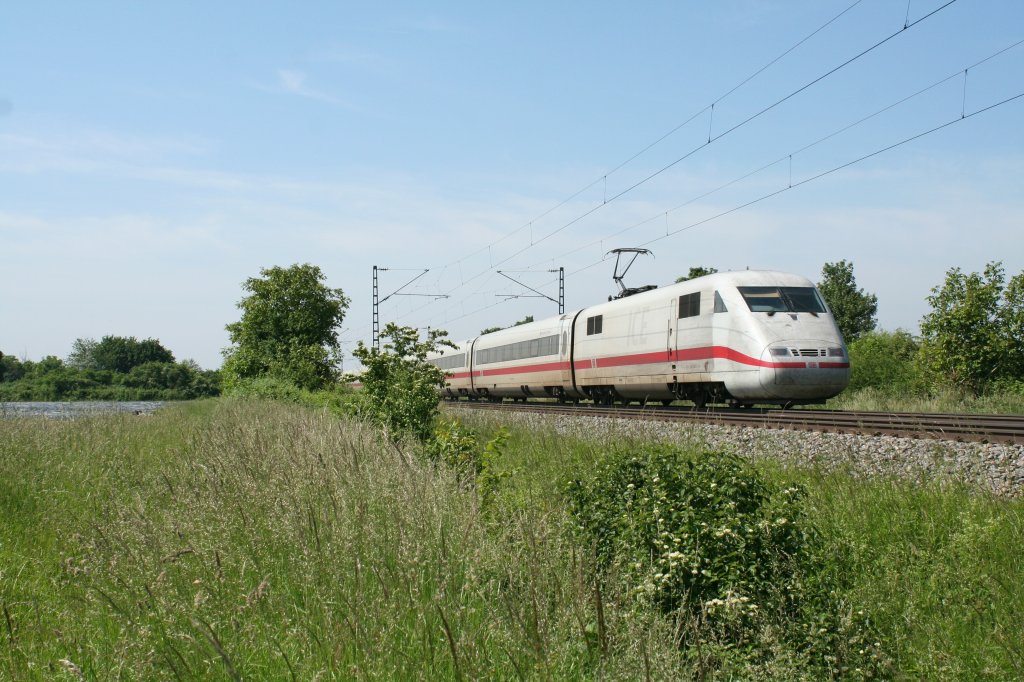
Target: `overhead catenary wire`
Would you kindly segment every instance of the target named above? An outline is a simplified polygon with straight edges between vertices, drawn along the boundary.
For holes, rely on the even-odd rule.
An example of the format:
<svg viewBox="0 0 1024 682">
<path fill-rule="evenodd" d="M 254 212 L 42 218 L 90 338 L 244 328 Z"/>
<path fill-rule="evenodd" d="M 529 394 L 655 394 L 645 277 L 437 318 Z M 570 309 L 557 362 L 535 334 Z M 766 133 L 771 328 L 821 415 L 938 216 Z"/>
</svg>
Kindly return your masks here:
<svg viewBox="0 0 1024 682">
<path fill-rule="evenodd" d="M 1024 98 L 1024 91 L 965 115 L 957 117 L 938 125 L 910 136 L 814 175 L 793 184 L 765 194 L 707 218 L 691 223 L 668 234 L 659 236 L 642 243 L 641 246 L 645 247 L 681 233 L 695 228 L 716 220 L 825 177 L 866 160 L 882 154 L 929 135 L 1020 99 Z M 603 263 L 604 258 L 574 271 L 568 274 L 577 274 Z"/>
<path fill-rule="evenodd" d="M 974 69 L 999 56 L 1024 44 L 1022 39 L 999 50 L 968 66 L 934 82 L 898 100 L 807 144 L 779 157 L 714 188 L 693 197 L 662 212 L 640 221 L 618 231 L 551 257 L 560 260 L 573 254 L 593 247 L 598 244 L 648 224 L 660 218 L 669 214 L 715 194 L 787 160 L 791 162 L 792 158 L 891 110 L 940 86 L 951 81 L 970 69 Z M 792 187 L 792 166 L 790 162 L 789 173 L 789 183 Z M 962 107 L 961 118 L 965 114 Z M 537 267 L 539 263 L 530 267 Z"/>
<path fill-rule="evenodd" d="M 491 257 L 489 261 L 489 267 L 468 278 L 448 291 L 450 294 L 565 230 L 674 167 L 715 142 L 731 134 L 817 84 L 837 73 L 902 34 L 959 1 L 948 0 L 944 4 L 901 28 L 816 77 L 719 134 L 714 136 L 636 182 L 572 219 L 497 262 Z M 703 109 L 692 117 L 709 110 L 710 106 Z M 588 186 L 590 187 L 601 181 L 600 177 Z M 492 245 L 488 245 L 489 256 Z"/>
<path fill-rule="evenodd" d="M 541 243 L 591 214 L 596 210 L 620 197 L 687 158 L 700 149 L 741 127 L 812 86 L 816 83 L 830 76 L 864 55 L 888 42 L 906 30 L 920 23 L 956 2 L 958 0 L 950 0 L 929 13 L 911 22 L 909 20 L 909 7 L 906 21 L 902 29 L 890 35 L 828 71 L 759 111 L 732 127 L 714 136 L 709 136 L 709 142 L 689 152 L 672 163 L 666 166 L 626 189 L 609 197 L 603 197 L 600 205 L 593 209 L 563 225 L 556 230 L 538 237 L 533 237 L 534 221 L 527 223 L 531 231 L 530 247 L 519 250 L 509 256 L 503 258 L 501 253 L 495 254 L 495 246 L 509 237 L 513 234 L 507 235 L 485 247 L 489 252 L 489 261 L 490 267 L 485 271 L 469 276 L 463 273 L 463 262 L 467 257 L 454 261 L 453 265 L 457 264 L 460 272 L 459 285 L 449 291 L 453 292 L 465 285 L 477 280 L 481 277 L 520 255 L 528 249 Z M 545 212 L 541 217 L 548 215 L 549 213 L 566 204 L 599 182 L 606 182 L 608 175 L 615 172 L 669 136 L 694 118 L 707 111 L 716 103 L 720 101 L 783 57 L 797 48 L 801 44 L 859 4 L 861 0 L 858 0 L 802 40 L 740 83 L 720 98 L 697 114 L 664 135 L 588 185 Z M 862 158 L 831 170 L 823 174 L 797 182 L 790 180 L 785 190 L 800 186 L 851 164 L 883 152 L 917 138 L 911 138 L 885 149 L 873 153 Z M 869 116 L 832 133 L 783 157 L 791 160 L 792 156 L 798 154 L 815 145 L 835 136 L 869 118 Z M 759 168 L 716 189 L 689 200 L 687 203 L 691 203 L 765 169 L 780 161 L 776 160 Z M 494 307 L 499 304 L 491 304 L 482 307 L 475 311 L 465 312 L 463 307 L 463 314 L 453 318 L 444 317 L 449 321 L 455 321 Z M 660 239 L 677 234 L 683 230 L 690 229 L 696 225 L 690 225 L 677 230 L 669 230 L 666 221 L 666 231 L 664 236 L 646 243 L 652 243 Z M 757 199 L 752 202 L 739 206 L 722 215 L 739 210 L 749 205 L 776 195 L 781 192 L 774 192 Z M 968 118 L 982 112 L 981 110 L 966 114 L 966 91 L 961 109 L 961 118 Z M 872 115 L 874 116 L 920 93 L 916 93 Z M 665 216 L 667 220 L 668 213 L 681 207 L 681 205 L 667 211 L 660 211 L 657 217 Z M 968 71 L 984 61 L 977 63 L 962 71 L 958 71 L 956 75 L 964 74 L 965 78 Z M 594 266 L 602 262 L 601 261 L 572 272 L 577 273 Z M 929 131 L 925 131 L 921 136 L 940 130 L 948 124 Z M 928 87 L 934 87 L 948 80 L 947 78 Z M 566 253 L 574 253 L 586 247 L 580 247 Z M 637 223 L 634 227 L 648 223 L 648 220 Z M 553 261 L 555 259 L 546 257 L 543 262 Z M 618 235 L 633 227 L 614 233 Z M 481 253 L 483 248 L 473 253 Z M 712 220 L 721 216 L 714 216 Z M 607 240 L 608 236 L 602 239 Z"/>
<path fill-rule="evenodd" d="M 666 239 L 707 224 L 792 190 L 816 181 L 869 159 L 893 150 L 917 140 L 973 118 L 979 115 L 1024 98 L 1024 91 L 968 113 L 964 113 L 940 124 L 901 139 L 896 142 L 857 157 L 799 181 L 766 193 L 755 198 L 642 243 L 641 247 L 646 247 Z M 570 275 L 578 274 L 604 263 L 606 259 L 602 258 L 589 264 L 569 272 Z M 976 66 L 1012 48 L 1024 43 L 1022 40 L 978 62 Z M 956 77 L 960 72 L 956 73 L 919 92 L 923 92 Z M 493 306 L 488 306 L 451 320 L 454 321 L 482 311 Z M 661 218 L 660 213 L 642 222 L 645 224 Z"/>
<path fill-rule="evenodd" d="M 531 231 L 530 248 L 546 240 L 595 212 L 599 208 L 612 202 L 687 158 L 702 147 L 693 150 L 661 170 L 608 199 L 607 195 L 600 205 L 537 240 L 533 236 L 533 223 L 553 213 L 599 183 L 607 183 L 608 176 L 620 170 L 720 103 L 748 83 L 859 5 L 864 0 L 855 0 L 841 11 L 726 91 L 710 104 L 704 107 L 602 175 L 515 230 L 455 261 L 444 266 L 439 270 L 445 270 L 457 264 L 459 270 L 459 283 L 446 292 L 449 296 L 453 293 L 499 267 L 528 249 L 522 249 L 505 258 L 495 262 L 493 254 L 493 248 L 528 227 Z M 462 269 L 463 262 L 486 251 L 488 255 L 488 268 L 474 275 L 466 276 Z M 949 0 L 940 10 L 958 0 Z M 769 110 L 765 109 L 747 122 Z M 935 11 L 913 23 L 918 23 Z M 728 132 L 714 138 L 723 137 Z M 714 140 L 709 139 L 705 146 Z"/>
<path fill-rule="evenodd" d="M 528 227 L 532 228 L 532 224 L 549 215 L 600 183 L 607 185 L 607 178 L 632 162 L 664 141 L 751 81 L 859 5 L 864 0 L 855 0 L 851 4 L 790 47 L 732 87 L 710 104 L 697 111 L 665 133 L 609 170 L 521 226 L 492 242 L 443 267 L 447 268 L 480 254 L 512 237 Z"/>
<path fill-rule="evenodd" d="M 771 111 L 784 102 L 807 90 L 816 84 L 838 73 L 859 59 L 889 42 L 909 29 L 917 26 L 944 9 L 955 3 L 957 0 L 948 1 L 924 15 L 909 22 L 904 23 L 903 27 L 880 40 L 865 48 L 794 90 L 775 100 L 756 113 L 746 118 L 717 135 L 709 137 L 708 141 L 700 143 L 684 154 L 670 163 L 654 171 L 643 178 L 573 218 L 539 238 L 531 237 L 529 245 L 525 246 L 496 262 L 492 250 L 492 245 L 487 245 L 488 257 L 488 267 L 474 274 L 462 279 L 460 283 L 448 291 L 450 295 L 469 284 L 477 281 L 483 276 L 537 246 L 545 242 L 571 226 L 578 223 L 613 202 L 625 196 L 638 187 L 683 162 L 710 145 Z M 804 147 L 792 154 L 798 154 L 829 137 L 839 134 L 844 130 L 840 130 Z M 738 88 L 741 83 L 690 119 L 691 120 L 703 112 L 709 111 L 713 105 Z M 817 30 L 816 33 L 854 7 L 858 3 L 854 3 Z M 777 160 L 760 169 L 754 171 L 743 177 L 747 177 L 779 162 Z M 984 59 L 980 63 L 1014 46 L 1010 46 Z M 712 192 L 689 201 L 689 203 L 714 193 L 715 189 Z M 592 186 L 602 179 L 598 178 L 588 186 Z M 856 121 L 845 129 L 860 124 Z M 633 156 L 631 160 L 637 158 L 642 152 Z M 763 72 L 769 65 L 761 69 L 758 73 Z M 740 178 L 726 185 L 738 182 Z M 753 79 L 756 74 L 745 80 Z M 622 164 L 615 169 L 620 168 L 626 164 Z M 628 230 L 620 230 L 617 234 Z M 784 56 L 780 55 L 775 61 Z M 647 224 L 648 220 L 640 224 Z M 788 51 L 795 49 L 799 44 Z M 800 42 L 806 41 L 809 37 Z M 962 72 L 957 71 L 956 75 Z"/>
</svg>

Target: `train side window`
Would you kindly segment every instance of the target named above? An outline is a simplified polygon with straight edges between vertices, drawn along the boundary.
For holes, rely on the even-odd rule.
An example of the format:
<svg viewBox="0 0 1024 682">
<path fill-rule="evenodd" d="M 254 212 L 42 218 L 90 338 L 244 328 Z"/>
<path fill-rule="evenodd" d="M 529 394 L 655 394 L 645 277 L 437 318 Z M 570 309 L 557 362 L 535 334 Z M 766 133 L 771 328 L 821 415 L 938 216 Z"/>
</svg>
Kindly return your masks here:
<svg viewBox="0 0 1024 682">
<path fill-rule="evenodd" d="M 603 315 L 598 315 L 587 318 L 587 335 L 593 335 L 602 333 L 603 323 Z"/>
<path fill-rule="evenodd" d="M 679 300 L 679 318 L 684 318 L 696 316 L 700 315 L 700 292 L 696 292 L 692 294 L 681 296 Z"/>
<path fill-rule="evenodd" d="M 718 291 L 715 291 L 714 298 L 714 313 L 720 313 L 729 312 L 725 304 Z"/>
</svg>

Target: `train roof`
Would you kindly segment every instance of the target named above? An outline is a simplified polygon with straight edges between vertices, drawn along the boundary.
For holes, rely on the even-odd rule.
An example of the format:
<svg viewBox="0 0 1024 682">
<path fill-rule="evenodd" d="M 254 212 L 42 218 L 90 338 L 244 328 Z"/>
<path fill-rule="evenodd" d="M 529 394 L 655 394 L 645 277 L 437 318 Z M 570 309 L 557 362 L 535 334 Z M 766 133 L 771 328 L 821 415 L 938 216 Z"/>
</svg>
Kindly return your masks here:
<svg viewBox="0 0 1024 682">
<path fill-rule="evenodd" d="M 673 283 L 618 299 L 597 303 L 559 315 L 473 337 L 457 342 L 458 350 L 446 349 L 429 357 L 464 352 L 475 339 L 487 339 L 493 335 L 493 342 L 506 343 L 510 337 L 529 337 L 534 331 L 556 327 L 560 320 L 573 318 L 576 314 L 584 311 L 599 314 L 606 310 L 648 304 L 699 290 L 736 286 L 815 286 L 812 282 L 802 275 L 770 270 L 741 270 L 714 273 L 677 283 Z"/>
</svg>

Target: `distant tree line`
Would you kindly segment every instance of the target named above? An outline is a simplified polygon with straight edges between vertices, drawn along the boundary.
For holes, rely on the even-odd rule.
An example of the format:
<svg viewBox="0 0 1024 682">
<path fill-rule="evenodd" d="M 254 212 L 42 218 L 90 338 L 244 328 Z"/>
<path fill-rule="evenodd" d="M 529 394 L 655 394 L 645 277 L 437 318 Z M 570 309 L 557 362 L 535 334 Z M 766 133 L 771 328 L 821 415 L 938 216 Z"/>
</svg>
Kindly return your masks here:
<svg viewBox="0 0 1024 682">
<path fill-rule="evenodd" d="M 0 353 L 0 401 L 123 400 L 179 400 L 220 395 L 220 372 L 211 370 L 204 370 L 192 360 L 176 362 L 173 353 L 154 339 L 138 340 L 134 337 L 106 336 L 99 341 L 89 338 L 79 338 L 73 344 L 71 354 L 65 359 L 48 356 L 37 362 Z"/>
</svg>

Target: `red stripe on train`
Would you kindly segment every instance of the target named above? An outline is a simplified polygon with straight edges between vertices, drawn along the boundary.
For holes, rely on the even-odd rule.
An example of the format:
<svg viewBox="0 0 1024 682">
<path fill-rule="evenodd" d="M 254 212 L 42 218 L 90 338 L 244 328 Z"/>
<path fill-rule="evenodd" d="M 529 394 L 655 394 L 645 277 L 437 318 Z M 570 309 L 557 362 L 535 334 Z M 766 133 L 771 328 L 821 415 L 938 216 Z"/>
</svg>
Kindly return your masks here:
<svg viewBox="0 0 1024 682">
<path fill-rule="evenodd" d="M 774 362 L 761 360 L 724 346 L 705 347 L 670 351 L 596 358 L 596 368 L 603 368 L 636 365 L 716 359 L 722 359 L 754 367 L 784 369 L 804 369 L 809 365 L 805 362 Z M 474 376 L 495 376 L 520 373 L 548 372 L 569 370 L 569 361 L 552 362 L 473 371 Z M 849 362 L 820 362 L 816 367 L 824 369 L 840 369 L 849 367 Z M 574 365 L 577 370 L 593 369 L 592 359 L 575 361 Z M 459 372 L 449 375 L 452 379 L 463 379 L 471 377 L 469 372 Z"/>
</svg>

